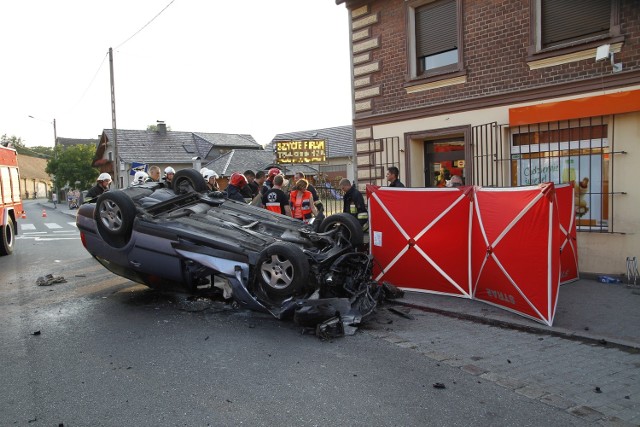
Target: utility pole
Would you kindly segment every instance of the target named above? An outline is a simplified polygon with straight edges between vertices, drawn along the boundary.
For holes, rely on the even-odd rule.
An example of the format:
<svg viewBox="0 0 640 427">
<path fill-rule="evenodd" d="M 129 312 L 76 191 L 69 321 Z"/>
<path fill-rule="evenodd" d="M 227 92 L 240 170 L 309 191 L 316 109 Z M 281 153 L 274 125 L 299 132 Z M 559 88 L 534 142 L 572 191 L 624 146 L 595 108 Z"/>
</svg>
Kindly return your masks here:
<svg viewBox="0 0 640 427">
<path fill-rule="evenodd" d="M 113 145 L 114 143 L 114 175 L 113 179 L 115 183 L 115 188 L 118 188 L 119 180 L 119 163 L 117 137 L 116 115 L 115 102 L 115 89 L 114 82 L 113 59 L 113 54 L 111 46 L 109 49 L 110 75 L 111 105 L 112 119 Z"/>
</svg>

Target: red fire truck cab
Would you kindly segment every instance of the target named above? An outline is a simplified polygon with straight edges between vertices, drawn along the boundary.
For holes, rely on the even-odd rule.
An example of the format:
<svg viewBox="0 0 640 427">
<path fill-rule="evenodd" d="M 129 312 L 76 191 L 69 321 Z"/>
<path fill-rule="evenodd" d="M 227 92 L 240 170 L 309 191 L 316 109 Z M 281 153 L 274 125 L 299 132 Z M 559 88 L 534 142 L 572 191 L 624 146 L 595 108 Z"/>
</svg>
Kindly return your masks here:
<svg viewBox="0 0 640 427">
<path fill-rule="evenodd" d="M 19 186 L 19 175 L 17 158 L 17 154 L 14 149 L 0 146 L 0 224 L 1 228 L 0 235 L 0 255 L 7 255 L 13 252 L 17 230 L 17 219 L 19 215 L 23 210 Z"/>
</svg>

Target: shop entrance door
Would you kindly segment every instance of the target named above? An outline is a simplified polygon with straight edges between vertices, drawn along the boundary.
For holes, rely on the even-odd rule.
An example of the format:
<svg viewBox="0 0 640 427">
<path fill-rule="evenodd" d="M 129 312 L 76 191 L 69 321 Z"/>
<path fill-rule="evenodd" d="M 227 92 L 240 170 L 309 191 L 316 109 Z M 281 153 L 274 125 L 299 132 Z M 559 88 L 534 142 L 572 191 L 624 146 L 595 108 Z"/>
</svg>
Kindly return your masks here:
<svg viewBox="0 0 640 427">
<path fill-rule="evenodd" d="M 465 167 L 465 144 L 464 139 L 457 138 L 450 140 L 430 140 L 425 141 L 425 187 L 445 187 L 448 180 L 454 175 L 460 175 L 466 184 Z"/>
</svg>

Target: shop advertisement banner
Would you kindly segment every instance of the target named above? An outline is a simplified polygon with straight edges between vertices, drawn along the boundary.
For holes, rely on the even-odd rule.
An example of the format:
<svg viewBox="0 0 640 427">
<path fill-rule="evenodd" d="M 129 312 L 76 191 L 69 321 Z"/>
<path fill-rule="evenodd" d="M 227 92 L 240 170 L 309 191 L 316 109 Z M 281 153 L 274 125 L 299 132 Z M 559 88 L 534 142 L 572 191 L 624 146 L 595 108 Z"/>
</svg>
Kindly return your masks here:
<svg viewBox="0 0 640 427">
<path fill-rule="evenodd" d="M 575 193 L 575 215 L 578 220 L 576 225 L 583 226 L 598 226 L 607 225 L 603 222 L 602 213 L 602 194 L 606 193 L 603 188 L 602 173 L 602 154 L 589 155 L 534 158 L 521 158 L 517 160 L 517 186 L 535 185 L 546 182 L 551 182 L 555 184 L 574 183 Z"/>
</svg>

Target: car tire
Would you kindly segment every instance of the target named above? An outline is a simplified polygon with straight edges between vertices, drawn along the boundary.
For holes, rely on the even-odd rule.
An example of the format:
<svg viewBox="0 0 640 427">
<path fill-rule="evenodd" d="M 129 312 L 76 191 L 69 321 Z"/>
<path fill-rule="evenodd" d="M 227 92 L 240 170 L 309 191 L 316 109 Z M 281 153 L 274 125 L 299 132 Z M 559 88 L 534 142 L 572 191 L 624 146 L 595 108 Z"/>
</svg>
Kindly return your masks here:
<svg viewBox="0 0 640 427">
<path fill-rule="evenodd" d="M 178 195 L 195 191 L 200 193 L 206 191 L 208 187 L 201 174 L 197 171 L 193 169 L 183 169 L 176 172 L 172 181 L 172 187 L 175 193 Z"/>
<path fill-rule="evenodd" d="M 130 239 L 133 223 L 137 212 L 133 201 L 128 195 L 121 191 L 110 191 L 102 194 L 97 200 L 94 215 L 98 230 L 104 241 L 113 246 L 119 247 L 126 244 Z"/>
<path fill-rule="evenodd" d="M 350 242 L 352 246 L 357 247 L 363 244 L 364 238 L 364 233 L 362 227 L 357 219 L 350 214 L 346 213 L 336 213 L 324 219 L 320 225 L 320 232 L 326 232 L 336 228 L 338 228 L 340 233 Z"/>
<path fill-rule="evenodd" d="M 257 280 L 260 288 L 268 295 L 272 297 L 289 297 L 297 294 L 304 289 L 308 282 L 309 270 L 309 264 L 306 256 L 299 247 L 291 243 L 285 242 L 276 242 L 264 249 L 259 258 L 257 265 Z"/>
<path fill-rule="evenodd" d="M 2 239 L 0 247 L 0 255 L 8 255 L 13 252 L 15 239 L 14 232 L 14 224 L 12 218 L 8 215 L 6 225 L 2 226 L 2 230 L 1 237 Z"/>
</svg>

